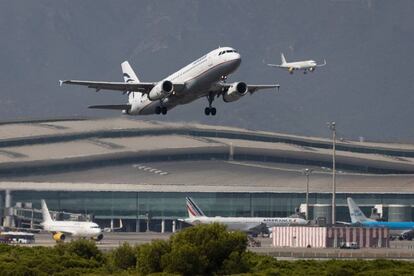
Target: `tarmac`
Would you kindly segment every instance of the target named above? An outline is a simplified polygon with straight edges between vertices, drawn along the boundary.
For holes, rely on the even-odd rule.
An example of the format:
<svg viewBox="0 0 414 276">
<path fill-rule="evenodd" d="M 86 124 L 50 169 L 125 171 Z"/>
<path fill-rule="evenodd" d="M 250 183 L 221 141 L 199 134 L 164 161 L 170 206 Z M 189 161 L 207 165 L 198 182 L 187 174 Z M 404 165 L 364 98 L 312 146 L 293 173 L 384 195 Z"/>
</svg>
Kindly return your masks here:
<svg viewBox="0 0 414 276">
<path fill-rule="evenodd" d="M 314 259 L 375 259 L 379 258 L 386 259 L 393 259 L 414 261 L 414 241 L 390 241 L 390 248 L 372 248 L 350 249 L 326 248 L 281 248 L 273 247 L 271 238 L 258 237 L 253 239 L 260 242 L 261 247 L 248 247 L 248 250 L 255 252 L 259 254 L 271 256 L 281 260 Z M 131 245 L 139 245 L 148 243 L 154 240 L 168 240 L 173 233 L 143 232 L 144 233 L 126 232 L 109 232 L 111 233 L 104 233 L 104 239 L 96 243 L 98 248 L 104 251 L 110 251 L 126 242 Z M 44 246 L 51 247 L 57 244 L 52 238 L 51 234 L 47 233 L 39 233 L 35 235 L 35 243 L 27 245 L 23 244 L 20 246 Z M 66 242 L 72 240 L 68 236 Z"/>
</svg>

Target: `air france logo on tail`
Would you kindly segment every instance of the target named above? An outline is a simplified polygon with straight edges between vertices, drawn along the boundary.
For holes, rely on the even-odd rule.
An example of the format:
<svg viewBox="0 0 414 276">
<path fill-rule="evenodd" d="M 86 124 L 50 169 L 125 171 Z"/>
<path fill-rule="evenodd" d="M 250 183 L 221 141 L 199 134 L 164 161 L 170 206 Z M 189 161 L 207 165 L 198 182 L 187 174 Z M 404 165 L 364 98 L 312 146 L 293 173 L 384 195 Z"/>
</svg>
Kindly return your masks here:
<svg viewBox="0 0 414 276">
<path fill-rule="evenodd" d="M 190 197 L 186 197 L 186 202 L 188 214 L 190 218 L 195 217 L 205 216 L 205 214 L 203 212 Z"/>
</svg>

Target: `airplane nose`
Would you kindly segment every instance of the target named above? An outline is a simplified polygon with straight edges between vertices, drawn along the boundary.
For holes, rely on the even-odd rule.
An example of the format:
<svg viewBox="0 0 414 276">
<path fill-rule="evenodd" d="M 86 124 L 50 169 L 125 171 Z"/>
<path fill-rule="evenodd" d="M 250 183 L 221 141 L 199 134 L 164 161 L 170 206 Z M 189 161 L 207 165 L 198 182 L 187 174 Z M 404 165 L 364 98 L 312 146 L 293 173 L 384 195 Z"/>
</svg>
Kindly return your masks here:
<svg viewBox="0 0 414 276">
<path fill-rule="evenodd" d="M 235 56 L 233 60 L 235 65 L 238 67 L 241 63 L 241 55 L 239 53 L 235 53 Z"/>
</svg>

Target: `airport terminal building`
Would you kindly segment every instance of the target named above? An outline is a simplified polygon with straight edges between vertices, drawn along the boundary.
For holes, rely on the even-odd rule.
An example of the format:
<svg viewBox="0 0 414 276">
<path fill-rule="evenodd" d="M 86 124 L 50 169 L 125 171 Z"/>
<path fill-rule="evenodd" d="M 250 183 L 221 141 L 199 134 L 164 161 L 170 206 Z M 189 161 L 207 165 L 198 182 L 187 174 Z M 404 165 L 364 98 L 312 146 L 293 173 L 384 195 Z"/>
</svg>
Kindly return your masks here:
<svg viewBox="0 0 414 276">
<path fill-rule="evenodd" d="M 0 203 L 4 223 L 12 223 L 25 227 L 30 219 L 38 222 L 41 217 L 38 211 L 41 198 L 46 200 L 51 211 L 91 215 L 101 226 L 107 226 L 114 220 L 122 219 L 127 231 L 169 231 L 176 227 L 176 220 L 187 216 L 184 197 L 191 196 L 208 216 L 253 216 L 268 217 L 292 215 L 300 205 L 305 203 L 306 177 L 302 174 L 305 168 L 314 169 L 309 179 L 310 195 L 310 219 L 325 217 L 330 223 L 332 179 L 331 143 L 329 139 L 297 136 L 206 125 L 144 121 L 127 118 L 110 119 L 77 119 L 6 123 L 0 124 Z M 351 196 L 369 217 L 374 206 L 384 218 L 393 221 L 413 220 L 414 186 L 414 145 L 360 142 L 341 140 L 337 143 L 337 221 L 350 221 L 345 199 Z"/>
</svg>

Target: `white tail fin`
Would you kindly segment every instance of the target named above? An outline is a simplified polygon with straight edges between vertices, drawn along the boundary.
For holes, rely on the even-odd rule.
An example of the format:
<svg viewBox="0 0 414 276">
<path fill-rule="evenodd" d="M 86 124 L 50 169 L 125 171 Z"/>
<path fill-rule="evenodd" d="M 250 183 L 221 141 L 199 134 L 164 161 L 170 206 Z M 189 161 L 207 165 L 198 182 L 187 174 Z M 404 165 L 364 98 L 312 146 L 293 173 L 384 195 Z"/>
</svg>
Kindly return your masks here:
<svg viewBox="0 0 414 276">
<path fill-rule="evenodd" d="M 200 217 L 203 216 L 204 218 L 205 214 L 203 212 L 190 197 L 186 197 L 186 202 L 188 214 L 190 218 Z"/>
<path fill-rule="evenodd" d="M 138 83 L 140 82 L 134 71 L 130 65 L 128 61 L 124 61 L 121 65 L 122 70 L 123 74 L 123 77 L 125 82 L 133 82 Z"/>
<path fill-rule="evenodd" d="M 134 71 L 130 65 L 128 61 L 124 61 L 121 65 L 122 70 L 123 74 L 124 82 L 127 83 L 138 83 L 140 82 Z M 129 103 L 133 102 L 134 94 L 137 95 L 139 96 L 137 97 L 142 97 L 142 93 L 138 92 L 128 91 L 129 99 Z"/>
<path fill-rule="evenodd" d="M 356 223 L 361 223 L 369 220 L 363 213 L 357 205 L 353 200 L 352 198 L 347 198 L 347 199 L 351 221 L 353 224 Z"/>
<path fill-rule="evenodd" d="M 45 223 L 49 223 L 53 221 L 51 217 L 47 206 L 45 200 L 42 199 L 41 201 L 41 205 L 43 218 L 43 222 Z"/>
<path fill-rule="evenodd" d="M 287 63 L 285 57 L 283 53 L 281 53 L 281 59 L 282 65 L 286 64 Z"/>
</svg>

